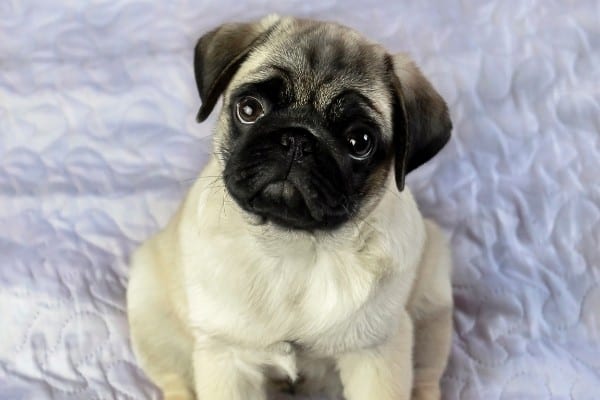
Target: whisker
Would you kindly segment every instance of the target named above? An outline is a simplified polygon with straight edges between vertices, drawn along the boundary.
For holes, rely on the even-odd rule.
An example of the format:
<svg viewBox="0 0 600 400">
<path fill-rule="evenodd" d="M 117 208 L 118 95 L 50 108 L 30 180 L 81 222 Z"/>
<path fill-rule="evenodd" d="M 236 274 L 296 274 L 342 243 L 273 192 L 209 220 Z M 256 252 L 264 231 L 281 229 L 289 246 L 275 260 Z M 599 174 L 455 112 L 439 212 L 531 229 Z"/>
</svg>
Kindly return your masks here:
<svg viewBox="0 0 600 400">
<path fill-rule="evenodd" d="M 181 180 L 177 180 L 174 182 L 181 184 L 185 184 L 194 182 L 197 179 L 195 178 L 190 178 L 188 179 Z"/>
<path fill-rule="evenodd" d="M 200 175 L 195 177 L 184 179 L 181 181 L 186 181 L 202 179 L 213 178 L 221 177 L 221 175 Z"/>
</svg>

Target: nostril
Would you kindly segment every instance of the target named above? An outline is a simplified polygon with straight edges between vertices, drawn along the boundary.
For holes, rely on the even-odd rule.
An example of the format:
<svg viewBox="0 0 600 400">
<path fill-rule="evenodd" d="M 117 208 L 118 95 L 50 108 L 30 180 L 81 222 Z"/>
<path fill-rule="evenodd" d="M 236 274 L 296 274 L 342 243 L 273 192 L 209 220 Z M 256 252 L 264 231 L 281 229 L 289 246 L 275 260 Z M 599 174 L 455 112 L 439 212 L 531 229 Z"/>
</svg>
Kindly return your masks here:
<svg viewBox="0 0 600 400">
<path fill-rule="evenodd" d="M 301 156 L 308 153 L 312 153 L 315 149 L 315 144 L 312 138 L 310 133 L 303 130 L 291 129 L 286 132 L 282 133 L 279 140 L 280 144 L 285 148 L 290 150 L 297 157 Z"/>
<path fill-rule="evenodd" d="M 314 147 L 312 141 L 305 139 L 304 139 L 302 143 L 302 151 L 305 153 L 311 153 L 314 149 Z"/>
<path fill-rule="evenodd" d="M 281 137 L 280 141 L 281 145 L 285 147 L 289 147 L 293 141 L 293 137 L 291 137 L 288 133 L 284 133 Z"/>
</svg>

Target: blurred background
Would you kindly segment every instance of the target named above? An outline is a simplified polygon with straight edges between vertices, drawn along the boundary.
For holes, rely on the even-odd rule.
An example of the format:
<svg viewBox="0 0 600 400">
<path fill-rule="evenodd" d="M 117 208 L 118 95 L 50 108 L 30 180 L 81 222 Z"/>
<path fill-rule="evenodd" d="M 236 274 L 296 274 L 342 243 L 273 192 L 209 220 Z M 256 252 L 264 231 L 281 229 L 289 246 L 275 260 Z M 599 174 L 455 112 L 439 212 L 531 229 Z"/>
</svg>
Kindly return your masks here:
<svg viewBox="0 0 600 400">
<path fill-rule="evenodd" d="M 223 22 L 254 19 L 272 12 L 336 21 L 351 26 L 394 51 L 408 51 L 449 104 L 454 125 L 453 140 L 434 160 L 410 175 L 408 182 L 424 214 L 438 221 L 449 235 L 454 253 L 455 328 L 451 358 L 443 381 L 444 399 L 600 399 L 600 104 L 600 2 L 589 0 L 420 0 L 359 2 L 350 0 L 258 1 L 30 1 L 3 0 L 0 4 L 0 399 L 158 399 L 161 395 L 137 367 L 129 346 L 125 301 L 129 254 L 138 244 L 166 223 L 212 151 L 210 139 L 216 114 L 199 126 L 194 118 L 200 103 L 192 72 L 193 47 L 201 34 Z"/>
</svg>

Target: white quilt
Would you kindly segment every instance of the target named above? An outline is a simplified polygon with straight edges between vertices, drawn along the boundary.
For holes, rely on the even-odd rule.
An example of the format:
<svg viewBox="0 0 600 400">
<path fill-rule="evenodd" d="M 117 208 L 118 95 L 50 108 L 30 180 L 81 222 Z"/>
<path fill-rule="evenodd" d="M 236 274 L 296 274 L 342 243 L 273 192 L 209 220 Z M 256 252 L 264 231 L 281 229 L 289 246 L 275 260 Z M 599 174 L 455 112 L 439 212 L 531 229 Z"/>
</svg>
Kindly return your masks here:
<svg viewBox="0 0 600 400">
<path fill-rule="evenodd" d="M 130 349 L 124 304 L 128 272 L 127 259 L 133 248 L 166 223 L 207 157 L 214 117 L 200 126 L 193 120 L 199 104 L 192 73 L 192 48 L 201 33 L 224 21 L 253 18 L 271 12 L 337 20 L 354 27 L 393 50 L 408 50 L 448 101 L 455 126 L 453 140 L 440 155 L 408 180 L 424 213 L 438 221 L 450 235 L 454 254 L 455 329 L 451 359 L 443 381 L 444 399 L 600 399 L 600 3 L 596 0 L 417 0 L 364 2 L 341 0 L 295 0 L 282 4 L 274 0 L 165 1 L 115 0 L 55 1 L 1 0 L 0 5 L 0 399 L 158 399 L 161 395 L 137 366 Z"/>
</svg>

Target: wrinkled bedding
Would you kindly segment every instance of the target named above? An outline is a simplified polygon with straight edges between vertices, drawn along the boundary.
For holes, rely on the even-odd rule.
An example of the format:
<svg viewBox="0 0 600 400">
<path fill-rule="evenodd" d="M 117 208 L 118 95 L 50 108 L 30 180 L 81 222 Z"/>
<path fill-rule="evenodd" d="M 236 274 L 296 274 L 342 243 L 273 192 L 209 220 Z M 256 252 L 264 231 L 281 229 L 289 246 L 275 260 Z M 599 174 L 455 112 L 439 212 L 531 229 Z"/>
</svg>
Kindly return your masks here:
<svg viewBox="0 0 600 400">
<path fill-rule="evenodd" d="M 200 33 L 226 20 L 256 17 L 272 11 L 340 21 L 356 28 L 395 51 L 409 51 L 449 103 L 455 128 L 453 140 L 437 158 L 410 176 L 409 183 L 424 214 L 440 222 L 450 238 L 454 253 L 455 329 L 450 363 L 443 380 L 444 399 L 600 399 L 600 96 L 600 6 L 597 1 L 493 0 L 375 2 L 361 5 L 356 1 L 315 0 L 280 3 L 273 1 L 186 1 L 152 2 L 131 0 L 64 2 L 6 0 L 0 3 L 0 399 L 160 399 L 160 394 L 136 364 L 130 348 L 125 306 L 129 254 L 138 244 L 166 223 L 210 153 L 210 136 L 215 116 L 200 126 L 193 120 L 199 104 L 192 75 L 192 48 Z"/>
</svg>

